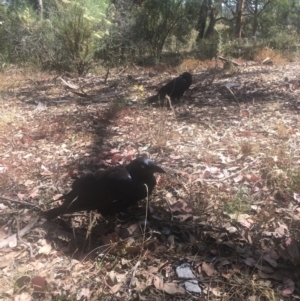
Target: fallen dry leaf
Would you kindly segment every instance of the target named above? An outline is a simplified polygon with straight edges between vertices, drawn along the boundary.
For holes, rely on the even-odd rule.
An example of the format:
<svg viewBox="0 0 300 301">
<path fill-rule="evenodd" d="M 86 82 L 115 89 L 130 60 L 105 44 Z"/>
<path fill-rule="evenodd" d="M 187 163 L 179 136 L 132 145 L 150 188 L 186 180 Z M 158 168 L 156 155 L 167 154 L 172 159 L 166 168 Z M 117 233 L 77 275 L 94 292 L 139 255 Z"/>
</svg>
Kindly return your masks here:
<svg viewBox="0 0 300 301">
<path fill-rule="evenodd" d="M 278 234 L 280 237 L 285 236 L 288 231 L 288 227 L 285 225 L 281 223 L 279 223 L 279 227 L 275 229 L 275 233 L 279 233 Z"/>
<path fill-rule="evenodd" d="M 114 165 L 115 165 L 124 157 L 120 154 L 114 154 L 111 159 L 111 163 Z"/>
<path fill-rule="evenodd" d="M 153 274 L 157 273 L 161 268 L 167 264 L 167 260 L 166 262 L 164 262 L 160 264 L 156 267 L 150 267 L 148 271 L 148 273 Z"/>
<path fill-rule="evenodd" d="M 2 268 L 8 266 L 14 262 L 19 253 L 15 252 L 10 252 L 10 253 L 3 255 L 3 253 L 0 257 L 0 268 Z"/>
<path fill-rule="evenodd" d="M 0 229 L 0 242 L 3 238 L 4 240 L 7 236 L 7 232 L 6 229 Z"/>
<path fill-rule="evenodd" d="M 222 273 L 222 276 L 228 280 L 232 278 L 233 275 L 230 273 Z"/>
<path fill-rule="evenodd" d="M 273 258 L 272 259 L 270 254 L 265 254 L 263 257 L 264 261 L 265 260 L 274 267 L 278 266 L 277 265 L 277 263 Z"/>
<path fill-rule="evenodd" d="M 30 282 L 31 278 L 28 276 L 23 276 L 19 278 L 15 281 L 17 282 L 15 283 L 18 288 L 23 288 L 23 287 L 28 285 Z"/>
<path fill-rule="evenodd" d="M 31 295 L 25 292 L 21 293 L 20 295 L 16 295 L 14 298 L 14 301 L 32 301 L 33 299 Z"/>
<path fill-rule="evenodd" d="M 35 189 L 29 193 L 30 198 L 35 199 L 39 194 L 39 189 L 37 189 L 39 188 Z"/>
<path fill-rule="evenodd" d="M 257 263 L 256 262 L 253 258 L 247 257 L 249 258 L 245 258 L 247 259 L 243 261 L 249 266 L 253 266 Z"/>
<path fill-rule="evenodd" d="M 259 276 L 264 279 L 274 279 L 278 281 L 282 281 L 284 278 L 285 277 L 278 272 L 268 274 L 263 272 L 259 270 L 258 273 Z"/>
<path fill-rule="evenodd" d="M 116 276 L 117 273 L 113 270 L 109 272 L 106 277 L 106 283 L 110 286 L 112 286 L 118 283 Z"/>
<path fill-rule="evenodd" d="M 10 238 L 10 240 L 8 244 L 9 247 L 11 248 L 15 248 L 17 245 L 17 239 L 16 235 L 12 235 Z"/>
<path fill-rule="evenodd" d="M 119 283 L 115 285 L 111 287 L 110 286 L 110 290 L 111 290 L 113 294 L 115 294 L 119 291 L 122 286 L 122 283 Z"/>
<path fill-rule="evenodd" d="M 174 216 L 174 220 L 175 219 L 182 223 L 186 221 L 189 221 L 193 219 L 193 215 L 191 214 L 180 214 L 182 215 L 178 215 Z"/>
<path fill-rule="evenodd" d="M 294 200 L 297 200 L 295 201 L 300 202 L 300 194 L 296 193 L 294 193 L 293 196 Z"/>
<path fill-rule="evenodd" d="M 166 293 L 171 294 L 185 294 L 185 289 L 174 283 L 164 283 L 163 285 L 163 289 Z"/>
<path fill-rule="evenodd" d="M 163 253 L 167 251 L 168 248 L 167 247 L 163 245 L 158 245 L 160 246 L 156 246 L 154 253 L 157 254 Z"/>
<path fill-rule="evenodd" d="M 39 249 L 38 253 L 41 254 L 46 254 L 46 255 L 50 254 L 50 253 L 52 249 L 51 245 L 49 244 L 47 244 L 43 246 Z"/>
<path fill-rule="evenodd" d="M 209 276 L 213 276 L 215 270 L 214 267 L 213 263 L 209 263 L 203 262 L 202 265 L 202 269 L 207 275 L 207 276 L 211 277 Z"/>
<path fill-rule="evenodd" d="M 272 273 L 275 271 L 271 268 L 266 266 L 263 266 L 259 264 L 255 264 L 255 267 L 259 270 L 266 273 Z"/>
<path fill-rule="evenodd" d="M 154 276 L 153 281 L 154 286 L 159 290 L 163 290 L 164 286 L 164 282 L 163 281 L 160 277 L 156 276 Z"/>
<path fill-rule="evenodd" d="M 21 201 L 24 200 L 25 196 L 25 194 L 18 193 L 17 195 L 18 197 Z"/>
<path fill-rule="evenodd" d="M 35 276 L 35 277 L 31 279 L 32 286 L 34 290 L 34 292 L 44 292 L 47 286 L 47 280 L 46 282 L 45 278 L 39 276 Z"/>
<path fill-rule="evenodd" d="M 210 288 L 210 290 L 214 296 L 219 297 L 221 297 L 223 294 L 220 288 L 216 287 L 212 288 Z"/>
<path fill-rule="evenodd" d="M 297 245 L 293 239 L 291 238 L 286 238 L 285 241 L 286 248 L 289 255 L 291 259 L 299 259 L 299 250 Z"/>
<path fill-rule="evenodd" d="M 83 300 L 81 299 L 88 300 L 89 300 L 91 292 L 90 292 L 89 288 L 82 288 L 77 294 L 76 299 L 79 300 Z"/>
<path fill-rule="evenodd" d="M 291 279 L 287 279 L 289 280 L 284 281 L 284 290 L 283 288 L 282 292 L 284 295 L 289 295 L 293 293 L 295 289 L 295 284 Z"/>
</svg>

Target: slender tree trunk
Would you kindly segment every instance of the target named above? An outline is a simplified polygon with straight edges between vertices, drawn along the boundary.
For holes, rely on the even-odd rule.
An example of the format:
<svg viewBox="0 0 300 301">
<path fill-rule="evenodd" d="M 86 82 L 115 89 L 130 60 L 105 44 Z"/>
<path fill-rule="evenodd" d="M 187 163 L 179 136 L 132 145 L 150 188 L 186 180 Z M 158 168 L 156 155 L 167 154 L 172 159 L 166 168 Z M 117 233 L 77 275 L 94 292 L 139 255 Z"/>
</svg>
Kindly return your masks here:
<svg viewBox="0 0 300 301">
<path fill-rule="evenodd" d="M 43 0 L 38 0 L 38 7 L 40 14 L 40 18 L 42 21 L 43 17 Z"/>
<path fill-rule="evenodd" d="M 215 15 L 214 13 L 214 9 L 211 9 L 209 15 L 209 24 L 207 30 L 205 34 L 205 37 L 206 39 L 210 37 L 212 34 L 213 33 L 216 21 Z"/>
<path fill-rule="evenodd" d="M 200 10 L 200 11 L 197 24 L 197 28 L 198 34 L 197 39 L 199 40 L 204 38 L 205 31 L 207 18 L 208 17 L 209 3 L 211 1 L 207 0 L 203 0 L 202 3 Z"/>
<path fill-rule="evenodd" d="M 213 1 L 209 0 L 210 4 L 210 6 L 209 19 L 210 19 L 208 27 L 204 37 L 205 39 L 209 38 L 212 34 L 213 33 L 216 22 L 217 16 L 218 15 L 221 8 L 222 4 L 224 0 L 219 0 L 219 2 L 214 6 L 213 7 L 212 2 Z"/>
<path fill-rule="evenodd" d="M 242 15 L 244 7 L 244 0 L 237 0 L 236 13 L 237 13 L 236 28 L 236 36 L 237 38 L 241 38 L 242 34 L 242 23 L 243 19 Z"/>
<path fill-rule="evenodd" d="M 258 0 L 255 0 L 254 13 L 253 25 L 252 32 L 252 36 L 255 36 L 256 34 L 256 33 L 258 26 Z"/>
</svg>

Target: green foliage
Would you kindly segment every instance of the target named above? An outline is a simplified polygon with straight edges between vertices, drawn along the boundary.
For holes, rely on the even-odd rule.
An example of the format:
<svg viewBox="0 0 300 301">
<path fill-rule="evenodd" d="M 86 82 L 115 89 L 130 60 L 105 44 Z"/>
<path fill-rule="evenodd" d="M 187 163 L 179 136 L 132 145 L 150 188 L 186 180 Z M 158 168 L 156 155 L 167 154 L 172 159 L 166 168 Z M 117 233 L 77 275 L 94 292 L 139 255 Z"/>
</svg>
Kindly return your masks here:
<svg viewBox="0 0 300 301">
<path fill-rule="evenodd" d="M 248 188 L 246 187 L 241 186 L 240 188 L 233 199 L 227 201 L 225 205 L 225 211 L 230 214 L 239 214 L 249 212 L 250 209 L 251 199 L 250 193 Z"/>
<path fill-rule="evenodd" d="M 255 58 L 265 47 L 282 52 L 286 54 L 293 52 L 298 52 L 298 46 L 300 41 L 298 36 L 295 31 L 289 30 L 281 30 L 275 27 L 269 29 L 269 33 L 270 33 L 268 38 L 260 38 L 252 37 L 254 38 L 235 39 L 231 39 L 222 43 L 222 40 L 219 40 L 217 52 L 222 54 L 225 56 L 237 58 L 238 57 L 248 60 L 254 60 Z"/>
<path fill-rule="evenodd" d="M 5 61 L 16 62 L 31 62 L 43 68 L 76 71 L 81 74 L 87 71 L 97 61 L 106 67 L 111 67 L 133 61 L 156 63 L 160 61 L 163 51 L 169 52 L 168 55 L 185 51 L 193 51 L 199 59 L 213 58 L 221 54 L 225 56 L 253 59 L 260 50 L 265 46 L 282 51 L 298 51 L 300 26 L 300 2 L 296 0 L 273 0 L 271 5 L 265 5 L 268 0 L 260 0 L 258 6 L 256 38 L 251 37 L 254 33 L 254 9 L 245 15 L 242 21 L 243 34 L 246 38 L 235 40 L 236 25 L 235 20 L 231 21 L 231 12 L 223 10 L 223 18 L 217 19 L 210 37 L 205 40 L 196 41 L 197 30 L 195 30 L 200 11 L 201 1 L 195 0 L 145 0 L 138 4 L 134 1 L 121 0 L 115 1 L 115 5 L 109 5 L 109 0 L 98 1 L 88 0 L 54 0 L 44 1 L 43 14 L 42 16 L 36 1 L 30 0 L 14 0 L 10 6 L 0 5 L 0 21 L 4 20 L 4 25 L 0 26 L 0 67 Z M 206 23 L 210 22 L 208 13 Z M 225 15 L 228 19 L 224 20 Z"/>
<path fill-rule="evenodd" d="M 291 8 L 292 1 L 288 0 L 274 0 L 274 4 L 267 6 L 264 12 L 265 13 L 260 16 L 259 20 L 261 36 L 264 37 L 270 37 L 271 32 L 270 29 L 276 27 L 279 31 L 284 29 L 289 23 L 290 14 L 292 11 L 292 6 Z"/>
<path fill-rule="evenodd" d="M 21 2 L 23 4 L 15 9 L 12 7 L 8 7 L 6 10 L 6 16 L 5 21 L 3 25 L 2 46 L 6 57 L 12 62 L 27 61 L 32 54 L 27 45 L 32 32 L 36 26 L 38 21 L 37 15 L 30 6 L 26 5 L 25 3 Z"/>
<path fill-rule="evenodd" d="M 295 51 L 298 50 L 299 41 L 299 37 L 296 32 L 297 31 L 289 30 L 281 30 L 275 27 L 269 29 L 270 35 L 270 37 L 266 39 L 266 42 L 270 48 L 283 51 L 286 50 L 291 50 Z"/>
<path fill-rule="evenodd" d="M 6 56 L 7 52 L 6 54 L 5 36 L 5 29 L 4 25 L 7 21 L 6 12 L 6 6 L 1 4 L 0 5 L 0 23 L 1 21 L 0 30 L 0 69 L 3 63 L 4 56 Z"/>
<path fill-rule="evenodd" d="M 41 20 L 39 12 L 35 10 L 29 5 L 24 2 L 16 7 L 11 6 L 7 15 L 7 20 L 5 28 L 5 33 L 2 37 L 9 57 L 11 62 L 31 62 L 44 68 L 53 68 L 63 70 L 76 70 L 80 74 L 87 71 L 91 66 L 97 45 L 102 38 L 106 35 L 109 24 L 106 20 L 105 11 L 108 0 L 96 4 L 91 0 L 66 0 L 62 2 L 58 1 L 48 6 L 49 10 L 44 14 L 48 17 Z"/>
<path fill-rule="evenodd" d="M 66 60 L 73 64 L 76 68 L 79 74 L 81 74 L 89 69 L 92 63 L 98 40 L 102 38 L 106 34 L 105 25 L 105 16 L 103 12 L 104 7 L 99 6 L 89 0 L 78 0 L 76 1 L 66 1 L 57 5 L 58 9 L 53 15 L 53 24 L 55 28 L 54 35 L 56 40 L 62 47 L 66 56 Z"/>
<path fill-rule="evenodd" d="M 149 45 L 151 53 L 158 61 L 160 57 L 167 38 L 172 34 L 174 35 L 183 41 L 185 36 L 189 34 L 191 30 L 191 21 L 189 18 L 192 14 L 195 18 L 196 9 L 192 10 L 192 2 L 195 7 L 197 1 L 169 0 L 164 1 L 158 0 L 146 0 L 140 7 L 136 8 L 134 14 L 135 20 L 135 24 L 131 30 L 135 33 L 134 40 L 143 41 Z"/>
<path fill-rule="evenodd" d="M 196 58 L 203 60 L 207 59 L 211 59 L 217 56 L 218 52 L 218 42 L 216 39 L 206 40 L 202 39 L 204 40 L 199 40 L 197 44 L 197 53 Z"/>
<path fill-rule="evenodd" d="M 294 193 L 300 194 L 300 169 L 295 169 L 297 170 L 289 171 L 288 176 L 288 178 L 290 181 L 289 185 L 290 191 L 289 191 L 291 195 Z"/>
<path fill-rule="evenodd" d="M 248 60 L 254 60 L 255 56 L 264 48 L 265 44 L 261 42 L 258 42 L 255 38 L 253 39 L 248 39 L 246 38 L 242 39 L 233 39 L 224 44 L 222 55 L 235 58 L 239 57 Z"/>
<path fill-rule="evenodd" d="M 220 55 L 225 55 L 225 48 L 227 44 L 225 43 L 224 36 L 224 31 L 221 29 L 217 29 L 219 30 L 215 30 L 214 34 L 212 35 L 210 39 L 201 39 L 197 41 L 197 52 L 199 53 L 198 57 L 201 59 L 211 59 L 216 57 Z"/>
<path fill-rule="evenodd" d="M 117 13 L 114 6 L 109 6 L 106 11 L 106 17 L 107 27 L 109 27 L 109 34 L 105 34 L 102 39 L 97 42 L 97 48 L 95 52 L 95 57 L 100 63 L 106 67 L 112 67 L 116 66 L 128 56 L 129 50 L 130 48 L 134 49 L 134 46 L 130 39 L 130 34 L 127 32 L 128 28 L 127 24 L 130 22 L 129 18 L 126 18 L 126 24 L 119 24 L 116 22 L 111 22 L 116 14 Z"/>
</svg>

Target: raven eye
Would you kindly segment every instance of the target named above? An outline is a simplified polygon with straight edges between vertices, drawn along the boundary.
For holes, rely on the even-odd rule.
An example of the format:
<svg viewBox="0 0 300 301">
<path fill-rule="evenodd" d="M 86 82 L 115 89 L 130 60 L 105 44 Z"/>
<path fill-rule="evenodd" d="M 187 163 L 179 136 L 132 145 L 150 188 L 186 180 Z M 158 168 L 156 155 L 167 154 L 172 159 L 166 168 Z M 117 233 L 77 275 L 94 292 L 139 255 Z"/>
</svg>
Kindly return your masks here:
<svg viewBox="0 0 300 301">
<path fill-rule="evenodd" d="M 142 168 L 144 169 L 145 167 L 146 166 L 142 164 L 141 167 Z"/>
</svg>

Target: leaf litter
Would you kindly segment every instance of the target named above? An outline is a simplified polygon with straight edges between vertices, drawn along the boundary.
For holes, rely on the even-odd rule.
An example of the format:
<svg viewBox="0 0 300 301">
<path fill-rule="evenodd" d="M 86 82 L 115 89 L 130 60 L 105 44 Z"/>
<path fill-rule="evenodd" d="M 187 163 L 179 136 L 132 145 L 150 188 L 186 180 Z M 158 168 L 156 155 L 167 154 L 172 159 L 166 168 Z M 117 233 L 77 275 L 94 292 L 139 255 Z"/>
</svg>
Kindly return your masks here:
<svg viewBox="0 0 300 301">
<path fill-rule="evenodd" d="M 26 84 L 13 91 L 7 90 L 2 101 L 3 120 L 0 125 L 0 145 L 3 156 L 0 160 L 1 212 L 0 284 L 9 300 L 30 300 L 37 295 L 47 301 L 58 295 L 65 300 L 97 300 L 100 295 L 107 301 L 112 294 L 120 298 L 148 300 L 179 300 L 190 293 L 214 300 L 224 299 L 256 300 L 274 295 L 283 300 L 299 296 L 299 241 L 300 147 L 298 85 L 288 85 L 283 79 L 297 80 L 299 66 L 292 64 L 281 66 L 263 66 L 254 64 L 229 75 L 220 70 L 216 75 L 204 70 L 194 70 L 194 84 L 187 93 L 184 104 L 176 107 L 175 111 L 144 106 L 144 96 L 155 93 L 152 87 L 161 81 L 161 76 L 150 76 L 148 70 L 140 68 L 137 75 L 135 68 L 121 73 L 112 73 L 106 85 L 101 77 L 90 74 L 85 77 L 59 80 L 46 74 L 29 74 Z M 151 199 L 152 217 L 145 225 L 145 203 L 129 211 L 136 217 L 123 220 L 113 218 L 106 220 L 96 213 L 93 218 L 83 213 L 63 217 L 59 222 L 46 222 L 42 218 L 31 224 L 38 212 L 32 205 L 45 209 L 62 194 L 67 192 L 74 178 L 87 173 L 128 162 L 138 154 L 146 154 L 167 170 L 167 175 L 157 177 L 157 187 Z M 69 92 L 79 90 L 84 85 L 87 96 Z M 182 266 L 186 268 L 186 276 L 178 272 Z M 32 82 L 38 82 L 44 93 L 35 86 Z M 4 118 L 13 113 L 13 118 Z"/>
</svg>

